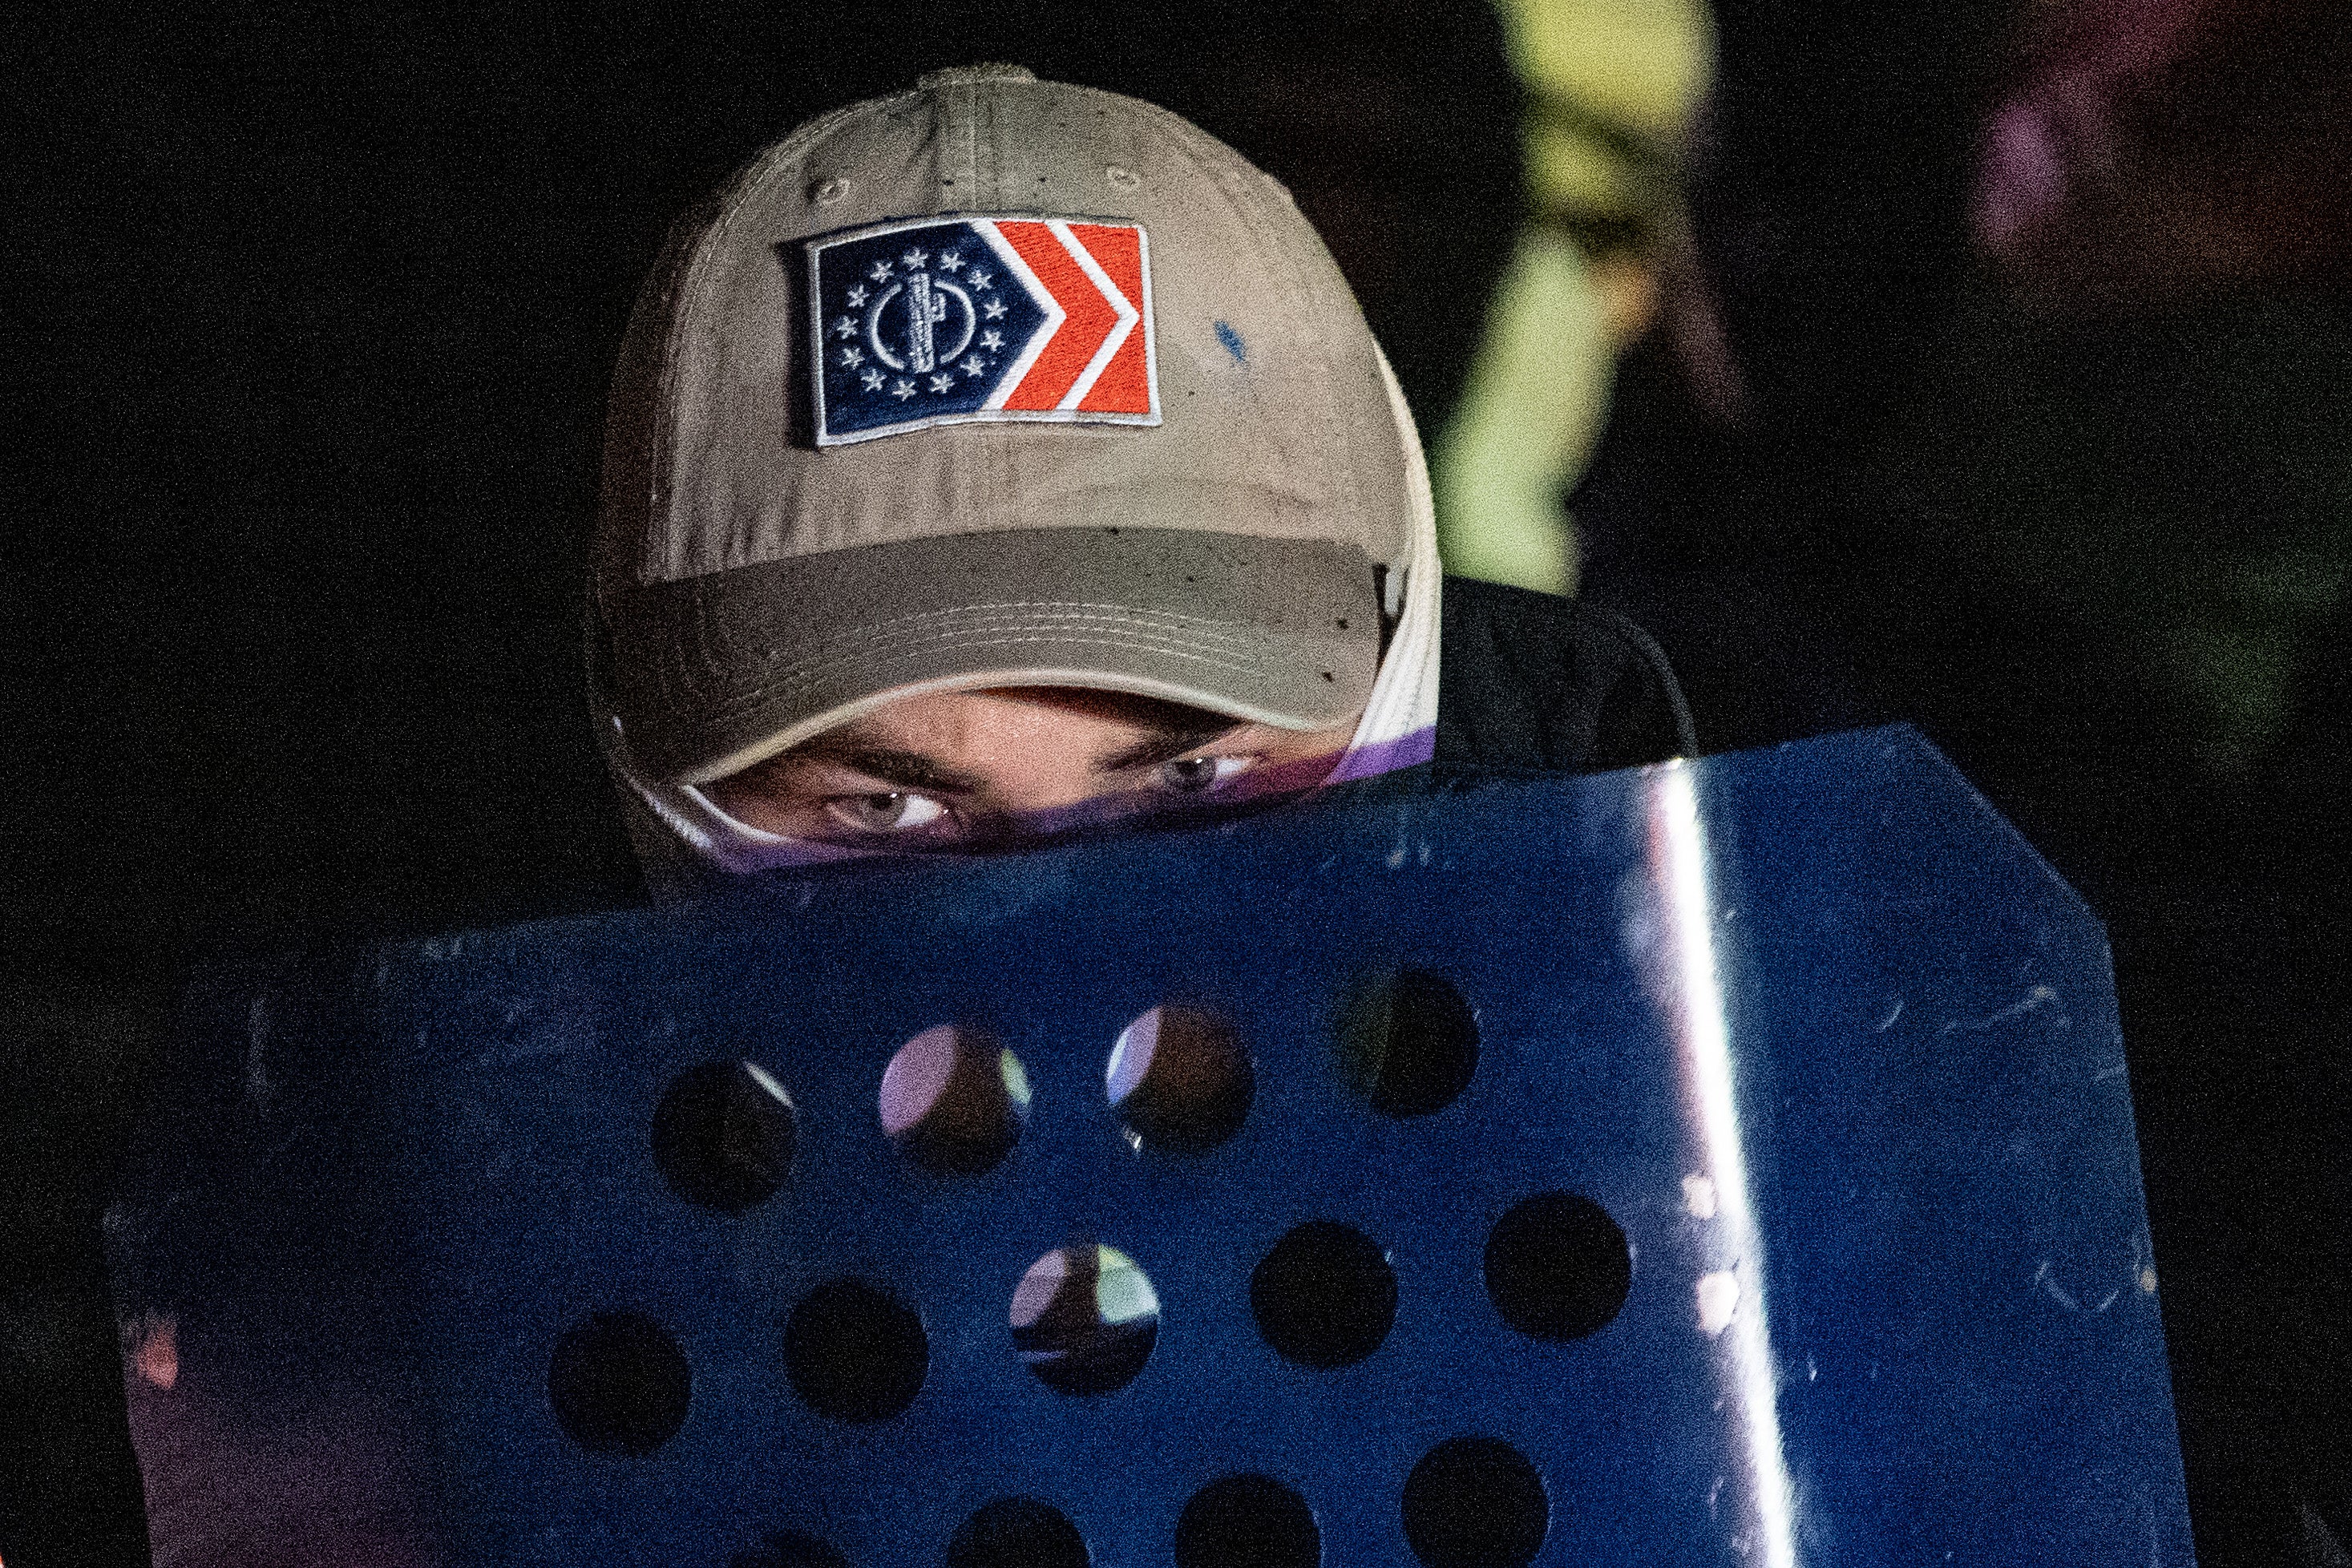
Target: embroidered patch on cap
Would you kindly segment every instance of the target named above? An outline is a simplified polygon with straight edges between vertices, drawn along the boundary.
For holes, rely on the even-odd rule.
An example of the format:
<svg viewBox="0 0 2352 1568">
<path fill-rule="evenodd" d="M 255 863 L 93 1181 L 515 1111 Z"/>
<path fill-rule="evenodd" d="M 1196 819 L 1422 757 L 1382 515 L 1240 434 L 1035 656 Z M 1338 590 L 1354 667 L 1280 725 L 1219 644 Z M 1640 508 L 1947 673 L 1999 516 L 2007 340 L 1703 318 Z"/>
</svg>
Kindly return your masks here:
<svg viewBox="0 0 2352 1568">
<path fill-rule="evenodd" d="M 996 215 L 900 220 L 809 242 L 816 443 L 844 445 L 942 424 L 996 420 L 1160 424 L 1147 237 L 1138 224 Z"/>
</svg>

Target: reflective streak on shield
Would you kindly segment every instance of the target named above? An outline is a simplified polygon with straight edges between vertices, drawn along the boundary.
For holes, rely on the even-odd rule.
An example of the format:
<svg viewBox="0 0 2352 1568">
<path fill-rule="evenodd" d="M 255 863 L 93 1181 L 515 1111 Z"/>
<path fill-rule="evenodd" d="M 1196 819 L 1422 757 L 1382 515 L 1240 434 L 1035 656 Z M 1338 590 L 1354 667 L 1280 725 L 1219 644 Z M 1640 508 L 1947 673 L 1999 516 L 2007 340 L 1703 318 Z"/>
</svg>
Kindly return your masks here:
<svg viewBox="0 0 2352 1568">
<path fill-rule="evenodd" d="M 1690 766 L 1677 760 L 1654 771 L 1649 795 L 1649 854 L 1666 913 L 1652 987 L 1671 1019 L 1693 1118 L 1699 1170 L 1685 1182 L 1685 1194 L 1705 1193 L 1689 1206 L 1707 1210 L 1698 1247 L 1705 1260 L 1695 1284 L 1694 1331 L 1716 1339 L 1717 1373 L 1729 1407 L 1737 1410 L 1745 1448 L 1747 1505 L 1753 1512 L 1751 1539 L 1767 1568 L 1794 1568 L 1796 1558 L 1790 1480 L 1783 1455 L 1765 1289 L 1765 1255 L 1751 1201 L 1728 1016 L 1718 970 L 1705 833 Z"/>
</svg>

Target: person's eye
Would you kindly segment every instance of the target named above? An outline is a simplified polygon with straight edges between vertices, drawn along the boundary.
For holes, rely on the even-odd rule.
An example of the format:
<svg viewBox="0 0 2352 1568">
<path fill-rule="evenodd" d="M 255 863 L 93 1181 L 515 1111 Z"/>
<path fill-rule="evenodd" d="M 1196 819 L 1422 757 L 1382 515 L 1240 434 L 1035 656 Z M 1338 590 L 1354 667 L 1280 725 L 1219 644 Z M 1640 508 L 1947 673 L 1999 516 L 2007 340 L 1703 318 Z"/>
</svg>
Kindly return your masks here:
<svg viewBox="0 0 2352 1568">
<path fill-rule="evenodd" d="M 945 805 L 930 797 L 905 792 L 887 792 L 834 798 L 825 802 L 825 809 L 839 824 L 861 832 L 885 834 L 906 832 L 933 824 L 945 814 Z"/>
<path fill-rule="evenodd" d="M 1202 794 L 1215 790 L 1248 770 L 1256 759 L 1247 756 L 1205 756 L 1174 761 L 1160 765 L 1157 773 L 1157 783 L 1160 788 L 1182 794 Z"/>
</svg>

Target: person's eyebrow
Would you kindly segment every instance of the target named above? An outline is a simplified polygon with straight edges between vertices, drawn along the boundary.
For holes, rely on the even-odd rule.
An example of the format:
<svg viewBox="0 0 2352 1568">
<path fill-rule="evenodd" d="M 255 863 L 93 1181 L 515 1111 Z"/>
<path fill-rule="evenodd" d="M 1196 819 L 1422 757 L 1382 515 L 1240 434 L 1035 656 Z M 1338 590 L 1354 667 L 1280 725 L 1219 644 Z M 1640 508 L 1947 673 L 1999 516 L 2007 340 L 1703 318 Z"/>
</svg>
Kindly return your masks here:
<svg viewBox="0 0 2352 1568">
<path fill-rule="evenodd" d="M 971 794 L 982 788 L 983 781 L 975 775 L 949 768 L 923 753 L 859 743 L 855 739 L 832 742 L 820 739 L 794 750 L 793 758 L 834 763 L 902 789 Z"/>
<path fill-rule="evenodd" d="M 1220 716 L 1205 716 L 1201 720 L 1161 727 L 1158 732 L 1122 749 L 1096 757 L 1091 766 L 1098 773 L 1116 773 L 1170 762 L 1222 736 L 1245 727 L 1245 723 Z"/>
</svg>

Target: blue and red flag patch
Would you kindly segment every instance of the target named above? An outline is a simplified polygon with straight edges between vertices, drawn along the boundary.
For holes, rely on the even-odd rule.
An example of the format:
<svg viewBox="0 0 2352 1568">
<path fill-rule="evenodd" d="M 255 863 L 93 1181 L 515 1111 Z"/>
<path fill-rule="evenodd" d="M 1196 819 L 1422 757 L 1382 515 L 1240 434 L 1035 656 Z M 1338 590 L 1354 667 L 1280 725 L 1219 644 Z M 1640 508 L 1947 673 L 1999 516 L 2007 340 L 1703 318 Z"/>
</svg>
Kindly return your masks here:
<svg viewBox="0 0 2352 1568">
<path fill-rule="evenodd" d="M 1000 420 L 1160 424 L 1148 245 L 1144 229 L 1133 223 L 1016 216 L 961 216 L 894 221 L 809 242 L 816 444 L 841 445 L 943 424 Z"/>
</svg>

